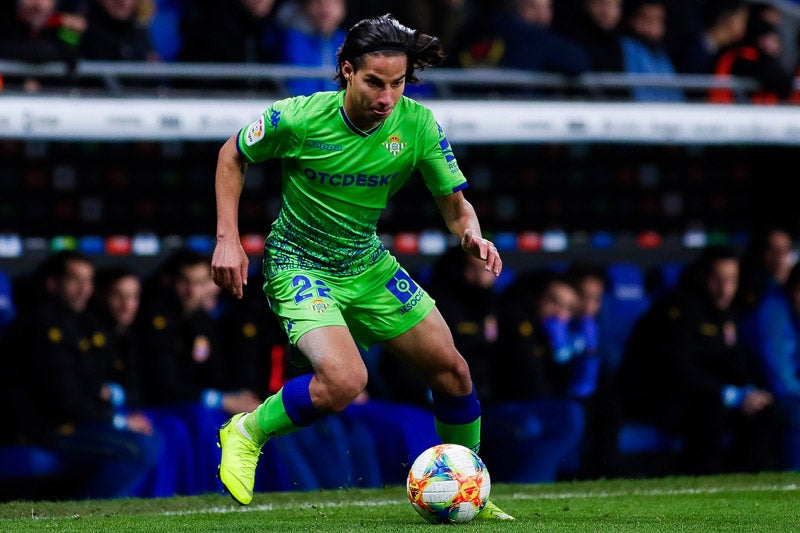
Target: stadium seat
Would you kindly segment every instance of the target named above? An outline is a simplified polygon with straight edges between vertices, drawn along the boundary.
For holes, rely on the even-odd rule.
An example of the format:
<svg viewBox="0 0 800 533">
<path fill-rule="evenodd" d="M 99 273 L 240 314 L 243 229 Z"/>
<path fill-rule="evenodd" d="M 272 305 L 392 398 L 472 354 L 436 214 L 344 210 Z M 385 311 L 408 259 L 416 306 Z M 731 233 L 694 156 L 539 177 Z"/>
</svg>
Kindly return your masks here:
<svg viewBox="0 0 800 533">
<path fill-rule="evenodd" d="M 22 445 L 0 447 L 0 462 L 3 466 L 0 470 L 0 479 L 9 480 L 17 478 L 48 477 L 64 474 L 67 470 L 65 463 L 57 452 L 43 447 Z"/>
<path fill-rule="evenodd" d="M 639 265 L 626 262 L 616 262 L 608 264 L 606 271 L 608 283 L 598 320 L 600 335 L 599 352 L 607 371 L 615 372 L 618 367 L 627 338 L 636 320 L 649 306 L 649 298 L 646 290 L 644 273 Z"/>
<path fill-rule="evenodd" d="M 645 424 L 635 423 L 626 423 L 620 429 L 618 436 L 618 450 L 621 455 L 657 452 L 676 452 L 680 450 L 682 446 L 682 442 L 679 438 L 665 434 L 664 432 L 653 426 Z"/>
<path fill-rule="evenodd" d="M 12 289 L 12 283 L 10 278 L 6 272 L 0 270 L 0 335 L 16 316 L 16 309 L 13 298 Z"/>
</svg>

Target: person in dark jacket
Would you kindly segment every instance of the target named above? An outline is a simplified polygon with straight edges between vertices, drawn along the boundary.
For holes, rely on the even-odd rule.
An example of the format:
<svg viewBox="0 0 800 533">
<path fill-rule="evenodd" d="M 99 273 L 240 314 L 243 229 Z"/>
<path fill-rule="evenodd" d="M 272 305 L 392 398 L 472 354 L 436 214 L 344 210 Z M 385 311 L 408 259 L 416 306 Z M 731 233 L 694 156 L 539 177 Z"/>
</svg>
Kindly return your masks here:
<svg viewBox="0 0 800 533">
<path fill-rule="evenodd" d="M 575 42 L 551 30 L 552 17 L 552 0 L 514 0 L 509 7 L 490 15 L 489 22 L 483 14 L 475 18 L 470 26 L 464 27 L 461 48 L 455 53 L 459 66 L 466 67 L 494 66 L 529 70 L 537 72 L 552 72 L 570 75 L 576 75 L 589 70 L 589 57 L 582 47 Z"/>
<path fill-rule="evenodd" d="M 143 377 L 139 342 L 133 327 L 138 313 L 141 296 L 141 281 L 136 273 L 124 266 L 109 266 L 98 270 L 96 278 L 96 289 L 91 302 L 91 308 L 96 314 L 105 331 L 110 359 L 105 385 L 110 391 L 112 404 L 120 411 L 142 414 L 152 421 L 152 425 L 165 441 L 165 449 L 157 466 L 145 482 L 140 495 L 144 497 L 169 497 L 179 494 L 198 494 L 200 490 L 195 480 L 195 445 L 192 441 L 186 423 L 176 416 L 153 409 L 145 409 L 142 387 Z"/>
<path fill-rule="evenodd" d="M 88 4 L 87 27 L 79 48 L 80 58 L 92 60 L 128 61 L 156 61 L 158 57 L 151 40 L 148 26 L 138 21 L 137 0 L 90 0 Z"/>
<path fill-rule="evenodd" d="M 201 490 L 215 490 L 219 485 L 214 473 L 219 457 L 215 436 L 216 430 L 231 413 L 252 410 L 261 403 L 257 393 L 246 389 L 233 389 L 220 343 L 218 324 L 206 308 L 209 295 L 217 291 L 211 279 L 210 259 L 201 253 L 188 249 L 178 249 L 167 258 L 151 279 L 147 280 L 135 328 L 142 356 L 144 400 L 147 407 L 181 418 L 187 425 L 197 448 L 197 472 L 207 474 L 196 482 Z"/>
<path fill-rule="evenodd" d="M 707 249 L 687 268 L 676 288 L 664 294 L 637 322 L 626 346 L 619 372 L 619 387 L 626 419 L 648 423 L 685 439 L 679 471 L 694 474 L 728 471 L 755 471 L 776 466 L 779 427 L 771 393 L 756 386 L 757 375 L 752 365 L 752 356 L 738 337 L 735 298 L 739 285 L 740 261 L 734 248 L 714 246 Z"/>
<path fill-rule="evenodd" d="M 31 63 L 60 62 L 73 63 L 77 57 L 77 49 L 87 25 L 84 17 L 74 13 L 63 13 L 59 11 L 55 0 L 19 0 L 16 4 L 16 9 L 10 8 L 8 13 L 0 13 L 0 58 Z M 45 79 L 17 76 L 5 76 L 4 84 L 9 87 L 19 86 L 27 92 L 36 92 L 44 86 L 61 86 L 68 80 L 58 79 Z"/>
<path fill-rule="evenodd" d="M 624 72 L 624 63 L 620 37 L 620 27 L 622 19 L 622 0 L 581 0 L 578 6 L 578 11 L 560 19 L 555 19 L 555 29 L 567 37 L 579 43 L 590 57 L 590 72 Z"/>
<path fill-rule="evenodd" d="M 275 22 L 275 17 L 273 12 L 274 0 L 234 0 L 223 4 L 212 0 L 203 0 L 193 3 L 192 10 L 181 20 L 180 31 L 181 46 L 176 60 L 184 62 L 239 63 L 280 63 L 282 54 L 282 32 Z M 232 89 L 241 90 L 243 86 L 240 80 L 207 80 L 203 82 L 203 88 Z M 248 89 L 274 88 L 270 81 L 252 80 L 245 85 Z"/>
<path fill-rule="evenodd" d="M 89 479 L 85 486 L 74 488 L 73 496 L 100 498 L 136 496 L 142 482 L 160 458 L 163 446 L 160 435 L 154 433 L 151 420 L 141 413 L 118 410 L 109 381 L 109 347 L 106 332 L 97 319 L 87 308 L 94 286 L 94 267 L 87 257 L 77 252 L 63 251 L 49 256 L 39 268 L 36 278 L 44 289 L 42 299 L 19 316 L 5 345 L 4 363 L 17 393 L 16 405 L 26 405 L 25 415 L 17 421 L 18 438 L 56 450 L 68 468 L 86 470 Z"/>
</svg>

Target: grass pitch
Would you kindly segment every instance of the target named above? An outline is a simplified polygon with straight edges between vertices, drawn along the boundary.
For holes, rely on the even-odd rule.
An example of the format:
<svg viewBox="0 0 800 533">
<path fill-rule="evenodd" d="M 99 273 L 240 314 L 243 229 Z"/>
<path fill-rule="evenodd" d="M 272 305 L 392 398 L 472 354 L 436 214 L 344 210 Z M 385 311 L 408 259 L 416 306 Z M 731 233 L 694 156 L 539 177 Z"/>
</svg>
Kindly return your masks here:
<svg viewBox="0 0 800 533">
<path fill-rule="evenodd" d="M 518 519 L 514 522 L 493 523 L 476 521 L 455 526 L 436 526 L 425 523 L 415 512 L 406 499 L 404 486 L 371 490 L 355 489 L 308 492 L 258 493 L 249 507 L 240 507 L 224 494 L 162 499 L 136 499 L 40 502 L 19 501 L 0 504 L 0 531 L 118 532 L 143 531 L 364 532 L 428 532 L 456 527 L 463 531 L 542 532 L 697 532 L 708 533 L 741 532 L 800 533 L 800 473 L 770 473 L 770 474 L 636 480 L 608 480 L 530 485 L 497 484 L 492 487 L 492 499 Z"/>
</svg>

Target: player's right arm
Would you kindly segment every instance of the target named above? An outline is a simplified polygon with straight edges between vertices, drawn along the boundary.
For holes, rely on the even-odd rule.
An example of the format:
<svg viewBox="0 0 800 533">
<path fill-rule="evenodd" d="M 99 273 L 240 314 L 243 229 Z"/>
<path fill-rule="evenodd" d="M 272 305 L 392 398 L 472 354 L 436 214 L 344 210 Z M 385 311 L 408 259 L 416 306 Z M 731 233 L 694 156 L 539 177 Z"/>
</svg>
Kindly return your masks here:
<svg viewBox="0 0 800 533">
<path fill-rule="evenodd" d="M 212 276 L 215 283 L 238 298 L 243 297 L 243 285 L 246 284 L 249 260 L 241 244 L 238 227 L 238 210 L 247 164 L 237 148 L 237 133 L 224 143 L 219 152 L 216 169 L 215 186 L 217 217 L 217 240 L 212 259 Z"/>
</svg>

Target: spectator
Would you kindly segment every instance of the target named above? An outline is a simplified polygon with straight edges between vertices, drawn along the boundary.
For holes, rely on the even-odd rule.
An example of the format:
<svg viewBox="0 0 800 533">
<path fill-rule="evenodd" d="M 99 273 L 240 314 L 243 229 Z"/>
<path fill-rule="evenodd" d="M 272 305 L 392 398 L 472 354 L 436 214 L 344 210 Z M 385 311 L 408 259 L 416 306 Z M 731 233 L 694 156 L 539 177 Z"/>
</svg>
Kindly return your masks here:
<svg viewBox="0 0 800 533">
<path fill-rule="evenodd" d="M 548 272 L 534 272 L 521 277 L 503 291 L 499 308 L 497 345 L 491 361 L 494 401 L 487 409 L 484 455 L 493 462 L 493 476 L 499 479 L 516 482 L 546 482 L 555 480 L 581 442 L 584 426 L 584 412 L 581 403 L 569 397 L 570 371 L 569 363 L 573 353 L 568 328 L 577 304 L 578 296 L 566 275 Z"/>
<path fill-rule="evenodd" d="M 344 41 L 346 32 L 341 26 L 346 14 L 346 0 L 298 0 L 285 5 L 286 17 L 281 23 L 285 26 L 283 46 L 283 62 L 290 65 L 305 66 L 330 67 L 330 79 L 295 79 L 288 82 L 289 91 L 293 95 L 310 95 L 317 91 L 330 90 L 337 90 L 338 86 L 332 79 L 337 66 L 336 53 Z"/>
<path fill-rule="evenodd" d="M 622 0 L 582 0 L 577 11 L 561 20 L 555 19 L 556 30 L 582 45 L 590 58 L 590 70 L 594 72 L 624 72 L 624 62 L 620 38 L 620 26 L 622 15 Z"/>
<path fill-rule="evenodd" d="M 776 466 L 778 425 L 772 394 L 756 386 L 757 376 L 751 364 L 751 355 L 737 335 L 737 310 L 734 300 L 739 285 L 740 261 L 734 250 L 727 247 L 709 247 L 684 272 L 677 287 L 666 293 L 638 320 L 626 347 L 619 373 L 619 386 L 626 419 L 651 424 L 684 440 L 679 471 L 696 474 L 726 471 L 756 471 Z"/>
<path fill-rule="evenodd" d="M 212 0 L 202 0 L 190 11 L 181 26 L 182 44 L 178 59 L 182 61 L 237 63 L 276 63 L 280 61 L 280 55 L 273 14 L 274 0 L 235 0 L 222 5 Z"/>
<path fill-rule="evenodd" d="M 570 75 L 577 75 L 589 69 L 589 57 L 580 45 L 556 33 L 550 29 L 553 16 L 551 0 L 513 0 L 509 9 L 501 10 L 491 16 L 488 25 L 486 16 L 482 13 L 469 25 L 464 28 L 463 33 L 465 41 L 458 50 L 457 55 L 458 64 L 463 67 L 486 66 L 496 66 L 523 69 L 542 72 L 555 72 Z"/>
<path fill-rule="evenodd" d="M 74 497 L 108 498 L 134 496 L 162 453 L 162 438 L 154 433 L 150 419 L 140 413 L 127 413 L 117 408 L 108 381 L 108 344 L 105 332 L 87 306 L 94 288 L 94 267 L 87 257 L 77 252 L 64 251 L 49 256 L 40 266 L 36 278 L 43 287 L 45 296 L 39 304 L 20 315 L 7 342 L 8 351 L 5 358 L 4 374 L 14 376 L 9 382 L 15 384 L 15 405 L 25 405 L 25 412 L 16 427 L 20 438 L 57 450 L 68 469 L 83 470 L 87 485 L 75 489 Z"/>
<path fill-rule="evenodd" d="M 775 11 L 771 10 L 768 5 L 760 3 L 750 3 L 749 14 L 746 33 L 741 43 L 730 48 L 719 56 L 714 69 L 714 74 L 722 77 L 739 76 L 754 79 L 758 84 L 756 91 L 747 93 L 750 102 L 757 104 L 775 104 L 788 99 L 791 95 L 793 87 L 794 73 L 781 64 L 782 40 L 779 26 L 775 24 Z M 733 103 L 737 101 L 732 89 L 712 89 L 709 93 L 709 101 L 716 103 Z"/>
<path fill-rule="evenodd" d="M 409 0 L 405 2 L 395 2 L 388 0 L 348 0 L 348 14 L 345 24 L 346 28 L 362 19 L 374 17 L 386 13 L 391 13 L 403 24 L 414 28 L 425 34 L 437 35 L 440 39 L 445 50 L 450 49 L 464 19 L 467 9 L 471 3 L 464 0 Z"/>
<path fill-rule="evenodd" d="M 772 283 L 741 321 L 742 338 L 753 352 L 765 386 L 775 397 L 776 405 L 782 419 L 786 425 L 784 444 L 784 457 L 780 467 L 795 471 L 800 470 L 800 267 L 794 266 L 787 277 L 784 284 Z"/>
<path fill-rule="evenodd" d="M 786 228 L 781 226 L 768 226 L 753 233 L 744 252 L 742 259 L 742 268 L 741 285 L 738 296 L 743 306 L 747 309 L 757 306 L 765 294 L 772 290 L 781 288 L 785 285 L 795 261 L 792 236 Z"/>
<path fill-rule="evenodd" d="M 155 61 L 159 59 L 152 43 L 148 25 L 139 20 L 139 0 L 88 0 L 87 28 L 79 48 L 79 53 L 82 58 L 91 60 L 132 61 Z"/>
<path fill-rule="evenodd" d="M 153 278 L 146 284 L 136 328 L 143 359 L 145 401 L 150 408 L 157 408 L 160 412 L 180 417 L 188 425 L 193 440 L 197 446 L 197 471 L 208 475 L 198 480 L 199 490 L 215 490 L 217 481 L 213 476 L 218 460 L 218 451 L 215 445 L 216 430 L 232 412 L 250 411 L 261 402 L 259 398 L 252 390 L 231 390 L 221 349 L 217 324 L 205 308 L 213 283 L 211 279 L 209 257 L 187 249 L 180 249 L 170 255 Z"/>
<path fill-rule="evenodd" d="M 0 58 L 35 63 L 52 62 L 56 61 L 72 63 L 76 59 L 77 49 L 86 28 L 86 21 L 84 17 L 71 13 L 62 13 L 57 10 L 56 0 L 18 0 L 15 15 L 0 20 Z M 19 85 L 27 92 L 35 92 L 41 90 L 43 81 L 37 78 L 27 77 L 5 76 L 4 83 L 9 86 Z M 46 82 L 51 85 L 58 85 L 62 80 Z"/>
<path fill-rule="evenodd" d="M 737 43 L 744 37 L 747 26 L 748 10 L 745 0 L 708 0 L 702 4 L 698 18 L 697 27 L 689 39 L 679 43 L 672 49 L 672 59 L 678 72 L 690 74 L 709 74 L 713 72 L 716 60 L 721 51 Z"/>
<path fill-rule="evenodd" d="M 113 405 L 120 411 L 141 413 L 148 418 L 165 441 L 165 451 L 155 470 L 147 479 L 141 495 L 152 497 L 169 497 L 178 494 L 195 494 L 200 492 L 195 482 L 194 446 L 185 423 L 179 418 L 153 410 L 143 411 L 141 355 L 138 340 L 133 330 L 140 303 L 141 283 L 138 275 L 124 267 L 107 267 L 97 272 L 96 290 L 93 296 L 93 308 L 106 330 L 110 355 L 108 381 L 104 384 Z"/>
<path fill-rule="evenodd" d="M 633 74 L 661 74 L 674 77 L 675 70 L 666 48 L 664 39 L 666 31 L 666 18 L 667 14 L 665 0 L 629 0 L 625 5 L 625 35 L 622 39 L 622 44 L 625 72 Z M 682 89 L 670 87 L 635 86 L 630 93 L 635 101 L 648 101 L 679 102 L 684 100 Z"/>
<path fill-rule="evenodd" d="M 573 350 L 571 376 L 567 391 L 570 396 L 580 400 L 584 407 L 586 419 L 586 427 L 579 453 L 578 476 L 590 478 L 615 475 L 618 428 L 620 424 L 620 411 L 613 381 L 614 373 L 601 358 L 599 316 L 606 291 L 607 280 L 603 268 L 586 263 L 575 263 L 568 269 L 568 274 L 577 292 L 578 300 L 570 326 Z"/>
</svg>

